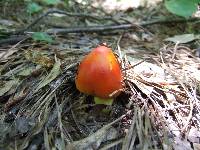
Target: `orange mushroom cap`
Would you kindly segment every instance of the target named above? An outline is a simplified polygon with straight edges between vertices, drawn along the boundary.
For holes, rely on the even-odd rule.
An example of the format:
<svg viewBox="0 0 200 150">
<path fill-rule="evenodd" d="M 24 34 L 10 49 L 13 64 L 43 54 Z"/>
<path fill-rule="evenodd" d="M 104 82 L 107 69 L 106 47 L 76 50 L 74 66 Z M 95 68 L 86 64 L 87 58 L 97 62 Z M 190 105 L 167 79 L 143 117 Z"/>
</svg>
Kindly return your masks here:
<svg viewBox="0 0 200 150">
<path fill-rule="evenodd" d="M 112 98 L 120 93 L 119 90 L 122 89 L 122 74 L 120 66 L 118 61 L 111 49 L 105 46 L 97 46 L 99 47 L 93 49 L 82 61 L 79 66 L 75 81 L 77 89 L 83 93 L 99 97 L 104 99 L 111 98 Z M 114 93 L 116 93 L 114 95 L 110 96 L 110 95 Z"/>
</svg>

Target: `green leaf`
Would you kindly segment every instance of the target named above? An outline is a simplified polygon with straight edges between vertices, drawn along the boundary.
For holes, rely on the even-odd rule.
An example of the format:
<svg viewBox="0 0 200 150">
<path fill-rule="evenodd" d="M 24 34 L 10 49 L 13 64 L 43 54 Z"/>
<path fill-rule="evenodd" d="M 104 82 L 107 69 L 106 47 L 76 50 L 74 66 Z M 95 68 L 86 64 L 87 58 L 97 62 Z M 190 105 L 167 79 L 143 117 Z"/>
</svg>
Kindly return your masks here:
<svg viewBox="0 0 200 150">
<path fill-rule="evenodd" d="M 54 42 L 53 41 L 52 37 L 46 33 L 42 32 L 35 32 L 35 34 L 34 32 L 32 36 L 33 40 L 38 41 L 42 41 L 50 43 Z"/>
<path fill-rule="evenodd" d="M 42 7 L 36 3 L 32 2 L 33 3 L 29 3 L 27 7 L 27 12 L 31 14 L 39 12 L 41 9 L 42 11 Z"/>
<path fill-rule="evenodd" d="M 187 43 L 200 38 L 199 37 L 197 34 L 197 36 L 193 34 L 183 34 L 181 35 L 176 35 L 172 37 L 166 38 L 165 41 L 170 41 L 175 43 L 179 42 L 180 43 Z"/>
<path fill-rule="evenodd" d="M 43 0 L 44 3 L 48 5 L 56 5 L 61 2 L 60 1 L 60 0 Z"/>
<path fill-rule="evenodd" d="M 108 105 L 112 105 L 114 100 L 115 99 L 103 99 L 98 97 L 94 97 L 95 104 L 101 104 Z"/>
<path fill-rule="evenodd" d="M 199 1 L 200 3 L 200 0 L 165 0 L 165 6 L 168 10 L 169 11 L 174 14 L 180 16 L 187 18 L 191 16 L 192 16 L 192 15 L 197 9 L 197 5 Z"/>
<path fill-rule="evenodd" d="M 54 65 L 51 71 L 44 79 L 44 80 L 41 81 L 38 86 L 36 90 L 34 91 L 37 91 L 48 84 L 56 78 L 60 73 L 60 68 L 61 62 L 58 60 Z"/>
</svg>

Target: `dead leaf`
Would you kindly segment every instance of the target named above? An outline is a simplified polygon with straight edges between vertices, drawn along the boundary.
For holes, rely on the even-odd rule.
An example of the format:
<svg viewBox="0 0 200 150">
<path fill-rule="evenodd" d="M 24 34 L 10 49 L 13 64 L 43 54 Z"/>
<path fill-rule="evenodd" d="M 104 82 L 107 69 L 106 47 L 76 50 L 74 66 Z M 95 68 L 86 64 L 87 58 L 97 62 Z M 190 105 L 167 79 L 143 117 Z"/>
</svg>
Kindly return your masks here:
<svg viewBox="0 0 200 150">
<path fill-rule="evenodd" d="M 37 91 L 48 84 L 56 78 L 60 73 L 60 67 L 61 63 L 59 59 L 58 62 L 57 60 L 53 67 L 51 71 L 39 84 L 39 85 L 36 90 Z"/>
<path fill-rule="evenodd" d="M 20 81 L 18 79 L 14 79 L 9 81 L 4 82 L 4 84 L 0 89 L 0 96 L 2 96 L 7 92 Z"/>
<path fill-rule="evenodd" d="M 2 62 L 7 62 L 8 60 L 6 59 L 14 53 L 18 51 L 19 50 L 15 48 L 11 48 L 7 50 L 4 50 L 4 51 L 0 53 L 0 58 Z"/>
<path fill-rule="evenodd" d="M 30 61 L 34 63 L 39 64 L 45 67 L 49 68 L 53 66 L 54 62 L 53 60 L 44 54 L 38 51 L 28 51 L 26 52 L 25 53 L 25 58 Z"/>
<path fill-rule="evenodd" d="M 104 127 L 102 128 L 93 134 L 79 141 L 76 141 L 67 146 L 66 150 L 67 149 L 71 149 L 75 150 L 84 149 L 98 149 L 100 145 L 104 140 L 108 140 L 115 139 L 117 137 L 117 133 L 116 129 L 115 129 L 112 127 Z"/>
<path fill-rule="evenodd" d="M 179 42 L 177 43 L 187 43 L 193 41 L 197 39 L 199 39 L 199 35 L 189 34 L 183 34 L 181 35 L 176 35 L 172 37 L 166 38 L 165 41 L 170 41 L 175 43 Z"/>
</svg>

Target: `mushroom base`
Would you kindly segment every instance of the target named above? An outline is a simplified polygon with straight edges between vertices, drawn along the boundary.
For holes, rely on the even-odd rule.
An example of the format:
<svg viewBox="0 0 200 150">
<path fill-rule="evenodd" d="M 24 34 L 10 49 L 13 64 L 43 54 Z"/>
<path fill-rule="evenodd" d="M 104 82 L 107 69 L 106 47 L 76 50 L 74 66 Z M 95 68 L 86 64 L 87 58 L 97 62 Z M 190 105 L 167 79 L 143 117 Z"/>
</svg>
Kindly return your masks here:
<svg viewBox="0 0 200 150">
<path fill-rule="evenodd" d="M 94 97 L 95 104 L 101 104 L 108 105 L 112 105 L 114 100 L 113 98 L 107 99 L 100 98 L 98 97 Z"/>
</svg>

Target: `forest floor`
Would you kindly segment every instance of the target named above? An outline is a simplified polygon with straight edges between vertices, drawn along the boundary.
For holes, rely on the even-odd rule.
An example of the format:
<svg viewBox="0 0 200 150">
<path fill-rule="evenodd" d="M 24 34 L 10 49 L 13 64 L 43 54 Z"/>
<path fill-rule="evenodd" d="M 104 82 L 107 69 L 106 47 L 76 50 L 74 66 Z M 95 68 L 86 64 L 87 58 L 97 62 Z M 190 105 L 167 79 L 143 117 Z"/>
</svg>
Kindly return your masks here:
<svg viewBox="0 0 200 150">
<path fill-rule="evenodd" d="M 185 19 L 171 15 L 160 2 L 146 6 L 136 8 L 128 7 L 119 10 L 115 8 L 109 9 L 98 1 L 93 5 L 69 1 L 67 6 L 62 2 L 55 5 L 41 5 L 40 11 L 33 13 L 39 7 L 28 9 L 31 13 L 27 13 L 27 6 L 30 2 L 14 1 L 10 2 L 0 2 L 0 111 L 0 149 L 4 150 L 11 149 L 28 149 L 32 150 L 39 149 L 75 149 L 79 150 L 102 149 L 118 150 L 137 149 L 200 149 L 200 74 L 200 59 L 199 49 L 200 45 L 197 34 L 199 29 L 199 20 L 194 18 Z M 75 80 L 78 65 L 84 56 L 101 43 L 106 43 L 116 54 L 120 62 L 123 73 L 124 89 L 111 106 L 98 105 L 94 103 L 92 96 L 83 94 L 76 89 Z"/>
</svg>

